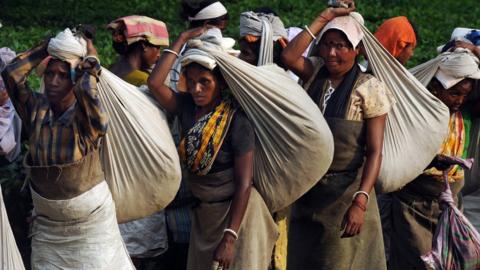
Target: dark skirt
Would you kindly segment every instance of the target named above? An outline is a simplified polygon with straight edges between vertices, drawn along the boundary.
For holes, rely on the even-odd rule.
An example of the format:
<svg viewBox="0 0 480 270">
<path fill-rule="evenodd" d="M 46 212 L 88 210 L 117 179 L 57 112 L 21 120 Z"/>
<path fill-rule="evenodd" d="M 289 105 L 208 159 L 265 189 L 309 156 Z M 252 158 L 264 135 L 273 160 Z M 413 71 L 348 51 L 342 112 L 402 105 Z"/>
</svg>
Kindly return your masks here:
<svg viewBox="0 0 480 270">
<path fill-rule="evenodd" d="M 316 186 L 301 198 L 294 206 L 289 236 L 288 265 L 289 270 L 321 269 L 330 270 L 336 269 L 375 270 L 385 270 L 386 266 L 380 220 L 375 191 L 371 192 L 364 223 L 359 235 L 349 238 L 340 238 L 343 233 L 340 228 L 345 214 L 351 203 L 353 194 L 359 189 L 361 177 L 357 177 L 357 171 L 352 172 L 329 174 L 323 177 Z"/>
<path fill-rule="evenodd" d="M 445 186 L 443 182 L 431 177 L 422 174 L 399 191 L 393 193 L 392 208 L 392 227 L 390 249 L 389 269 L 394 270 L 403 270 L 407 269 L 418 270 L 422 270 L 427 269 L 419 256 L 424 255 L 432 249 L 432 241 L 441 212 L 441 210 L 438 199 Z M 458 194 L 463 185 L 463 181 L 450 184 L 454 197 L 458 203 Z"/>
</svg>

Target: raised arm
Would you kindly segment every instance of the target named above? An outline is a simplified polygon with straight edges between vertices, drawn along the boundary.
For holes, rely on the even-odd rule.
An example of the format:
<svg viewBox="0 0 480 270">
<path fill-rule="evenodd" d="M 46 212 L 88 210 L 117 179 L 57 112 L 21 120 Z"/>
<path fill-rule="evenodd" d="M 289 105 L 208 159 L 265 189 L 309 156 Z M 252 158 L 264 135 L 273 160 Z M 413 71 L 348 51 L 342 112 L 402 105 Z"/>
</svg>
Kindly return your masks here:
<svg viewBox="0 0 480 270">
<path fill-rule="evenodd" d="M 328 22 L 336 17 L 346 15 L 355 10 L 354 0 L 343 1 L 350 6 L 347 8 L 334 8 L 330 7 L 321 12 L 312 23 L 293 39 L 282 52 L 282 61 L 286 66 L 286 67 L 292 71 L 304 81 L 308 81 L 313 74 L 314 70 L 314 66 L 310 60 L 302 56 L 304 52 L 308 47 L 312 41 L 321 31 Z"/>
<path fill-rule="evenodd" d="M 47 48 L 49 40 L 45 40 L 37 46 L 19 55 L 6 67 L 2 73 L 2 76 L 5 86 L 13 104 L 18 114 L 27 128 L 28 130 L 31 120 L 32 112 L 36 104 L 36 94 L 28 87 L 27 78 L 31 71 L 43 60 L 48 56 Z"/>
<path fill-rule="evenodd" d="M 108 123 L 108 117 L 106 112 L 101 104 L 97 84 L 101 67 L 97 56 L 97 52 L 93 45 L 91 40 L 87 39 L 87 56 L 79 66 L 80 72 L 80 76 L 75 85 L 74 92 L 77 100 L 76 115 L 82 133 L 89 138 L 93 142 L 106 134 Z"/>
<path fill-rule="evenodd" d="M 169 49 L 163 51 L 163 52 L 151 74 L 148 80 L 148 85 L 151 92 L 162 107 L 169 113 L 175 113 L 177 108 L 177 99 L 174 91 L 164 83 L 172 67 L 177 59 L 184 44 L 189 40 L 200 35 L 205 31 L 206 27 L 198 27 L 181 33 L 177 40 L 172 45 Z"/>
</svg>

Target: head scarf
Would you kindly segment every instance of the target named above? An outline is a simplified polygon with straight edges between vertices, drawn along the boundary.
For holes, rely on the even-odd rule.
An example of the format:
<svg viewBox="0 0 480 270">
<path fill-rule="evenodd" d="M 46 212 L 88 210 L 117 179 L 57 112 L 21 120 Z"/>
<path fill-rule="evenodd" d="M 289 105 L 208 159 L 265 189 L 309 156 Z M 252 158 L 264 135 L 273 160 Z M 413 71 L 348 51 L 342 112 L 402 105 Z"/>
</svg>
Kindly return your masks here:
<svg viewBox="0 0 480 270">
<path fill-rule="evenodd" d="M 180 61 L 182 68 L 192 63 L 196 63 L 209 70 L 213 70 L 217 65 L 217 61 L 207 52 L 204 50 L 216 50 L 223 51 L 235 56 L 238 55 L 238 51 L 233 49 L 235 42 L 233 39 L 223 37 L 219 28 L 211 28 L 198 38 L 190 40 L 187 44 L 187 48 L 180 59 Z M 185 75 L 182 70 L 177 86 L 177 89 L 182 92 L 187 90 Z M 201 50 L 197 48 L 203 48 Z"/>
<path fill-rule="evenodd" d="M 131 15 L 133 16 L 128 16 L 117 19 L 107 25 L 107 29 L 114 31 L 119 30 L 125 26 L 124 35 L 128 46 L 129 45 L 138 41 L 142 40 L 147 41 L 151 44 L 157 46 L 169 46 L 169 37 L 167 27 L 165 23 L 161 21 L 153 19 L 149 17 L 143 16 Z"/>
<path fill-rule="evenodd" d="M 408 19 L 404 16 L 397 17 L 391 18 L 383 22 L 381 26 L 377 30 L 374 35 L 383 46 L 391 53 L 393 57 L 397 58 L 403 50 L 407 45 L 412 45 L 415 47 L 417 43 L 416 36 L 413 28 L 411 24 Z"/>
<path fill-rule="evenodd" d="M 476 80 L 480 79 L 479 59 L 476 57 L 469 51 L 465 49 L 458 49 L 454 52 L 442 54 L 442 59 L 439 64 L 438 68 L 435 74 L 435 78 L 440 82 L 445 89 L 448 89 L 466 78 L 470 78 Z"/>
<path fill-rule="evenodd" d="M 459 40 L 476 45 L 476 46 L 480 46 L 480 29 L 472 29 L 468 28 L 456 27 L 452 33 L 450 41 L 447 43 L 438 47 L 437 50 L 440 53 L 446 52 L 455 46 L 455 41 Z"/>
<path fill-rule="evenodd" d="M 240 36 L 248 42 L 257 42 L 260 38 L 260 47 L 258 61 L 259 66 L 273 63 L 273 42 L 277 41 L 281 41 L 282 46 L 286 47 L 288 36 L 283 23 L 278 16 L 271 14 L 257 13 L 249 11 L 247 12 L 243 12 L 240 17 Z"/>
<path fill-rule="evenodd" d="M 198 12 L 195 16 L 191 17 L 187 17 L 189 21 L 199 21 L 203 20 L 214 19 L 223 16 L 227 14 L 227 10 L 223 4 L 221 2 L 217 1 L 207 6 Z"/>
<path fill-rule="evenodd" d="M 356 48 L 364 36 L 363 32 L 359 23 L 357 20 L 364 19 L 358 14 L 353 15 L 353 11 L 351 16 L 345 16 L 337 17 L 330 21 L 322 30 L 319 35 L 317 43 L 319 42 L 325 33 L 329 30 L 333 29 L 338 30 L 344 33 L 349 41 L 352 45 L 354 49 Z"/>
</svg>

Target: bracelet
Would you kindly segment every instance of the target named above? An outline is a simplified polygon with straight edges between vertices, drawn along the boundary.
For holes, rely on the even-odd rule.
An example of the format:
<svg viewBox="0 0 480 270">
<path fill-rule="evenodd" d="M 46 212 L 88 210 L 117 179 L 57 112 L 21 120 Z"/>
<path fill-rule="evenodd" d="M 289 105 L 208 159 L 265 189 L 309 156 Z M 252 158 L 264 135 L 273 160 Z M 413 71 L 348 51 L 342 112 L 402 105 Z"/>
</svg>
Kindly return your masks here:
<svg viewBox="0 0 480 270">
<path fill-rule="evenodd" d="M 179 53 L 176 52 L 172 50 L 168 49 L 163 49 L 163 52 L 165 52 L 173 54 L 178 58 L 179 58 Z"/>
<path fill-rule="evenodd" d="M 359 202 L 357 201 L 352 201 L 352 205 L 356 206 L 362 210 L 364 212 L 366 212 L 367 208 L 366 210 L 366 207 Z"/>
<path fill-rule="evenodd" d="M 228 233 L 234 236 L 235 240 L 238 240 L 238 234 L 232 229 L 227 228 L 223 230 L 224 235 L 226 233 Z"/>
<path fill-rule="evenodd" d="M 307 25 L 304 26 L 305 29 L 309 34 L 312 38 L 314 40 L 318 39 L 316 37 L 311 31 Z"/>
<path fill-rule="evenodd" d="M 361 194 L 365 195 L 367 199 L 367 204 L 369 200 L 369 194 L 366 192 L 361 190 L 356 192 L 355 192 L 352 197 L 352 200 L 356 200 L 354 199 L 358 196 L 357 195 Z"/>
</svg>

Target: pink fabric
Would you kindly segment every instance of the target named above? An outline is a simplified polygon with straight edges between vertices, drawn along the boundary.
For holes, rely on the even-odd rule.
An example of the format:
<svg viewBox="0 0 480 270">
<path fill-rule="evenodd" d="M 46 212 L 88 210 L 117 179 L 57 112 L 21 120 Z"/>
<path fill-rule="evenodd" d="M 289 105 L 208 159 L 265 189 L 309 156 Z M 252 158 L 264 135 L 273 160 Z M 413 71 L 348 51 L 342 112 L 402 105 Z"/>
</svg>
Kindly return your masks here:
<svg viewBox="0 0 480 270">
<path fill-rule="evenodd" d="M 440 196 L 439 200 L 443 210 L 438 222 L 432 246 L 432 251 L 422 256 L 421 257 L 429 269 L 442 270 L 476 270 L 480 269 L 480 235 L 469 221 L 455 205 L 451 190 L 448 181 L 448 170 L 444 172 L 445 190 Z M 447 157 L 447 162 L 452 162 L 468 169 L 473 165 L 473 159 L 464 160 L 457 158 Z"/>
</svg>

